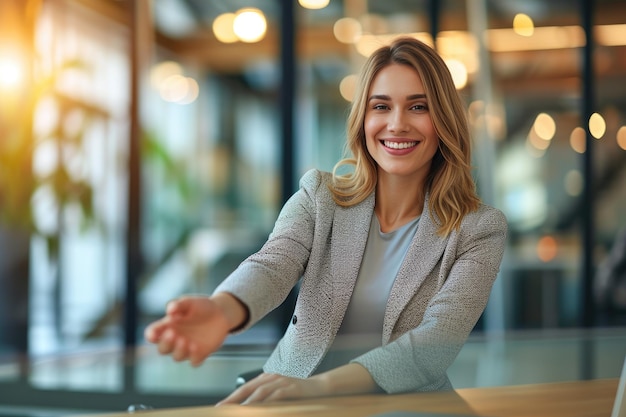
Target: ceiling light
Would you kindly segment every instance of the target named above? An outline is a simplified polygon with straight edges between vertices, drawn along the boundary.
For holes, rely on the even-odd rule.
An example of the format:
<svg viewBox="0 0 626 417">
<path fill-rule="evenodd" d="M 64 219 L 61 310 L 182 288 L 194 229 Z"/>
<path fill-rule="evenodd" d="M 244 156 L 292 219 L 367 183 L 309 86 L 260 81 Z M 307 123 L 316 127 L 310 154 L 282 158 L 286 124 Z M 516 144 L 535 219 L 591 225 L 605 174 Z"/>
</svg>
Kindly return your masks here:
<svg viewBox="0 0 626 417">
<path fill-rule="evenodd" d="M 320 9 L 324 8 L 328 5 L 330 0 L 299 0 L 299 4 L 303 7 L 309 9 Z"/>
<path fill-rule="evenodd" d="M 239 40 L 238 36 L 234 33 L 234 27 L 235 13 L 223 13 L 216 18 L 213 22 L 212 27 L 213 32 L 215 36 L 220 42 L 225 43 L 234 43 Z"/>
<path fill-rule="evenodd" d="M 234 32 L 242 42 L 252 43 L 260 41 L 264 38 L 267 28 L 267 23 L 264 15 L 261 10 L 254 8 L 244 8 L 237 11 L 233 23 L 233 28 Z"/>
<path fill-rule="evenodd" d="M 532 20 L 528 15 L 522 13 L 518 13 L 514 18 L 513 23 L 513 31 L 519 35 L 528 37 L 533 35 L 534 31 L 534 24 Z"/>
</svg>

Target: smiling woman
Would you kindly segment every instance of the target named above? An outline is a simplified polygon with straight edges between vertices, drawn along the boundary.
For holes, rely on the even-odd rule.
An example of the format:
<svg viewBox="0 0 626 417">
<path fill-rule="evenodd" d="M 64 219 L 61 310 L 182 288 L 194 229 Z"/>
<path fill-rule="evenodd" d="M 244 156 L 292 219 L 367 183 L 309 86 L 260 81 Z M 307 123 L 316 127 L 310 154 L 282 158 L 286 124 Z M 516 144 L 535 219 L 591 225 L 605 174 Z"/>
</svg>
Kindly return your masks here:
<svg viewBox="0 0 626 417">
<path fill-rule="evenodd" d="M 413 38 L 401 38 L 377 50 L 364 65 L 348 120 L 348 143 L 352 156 L 337 163 L 354 167 L 353 172 L 342 176 L 312 169 L 301 178 L 300 189 L 286 202 L 264 247 L 244 261 L 210 296 L 186 296 L 169 303 L 164 317 L 148 326 L 144 335 L 164 354 L 199 365 L 221 346 L 229 333 L 247 330 L 284 301 L 294 286 L 301 284 L 292 320 L 264 367 L 264 373 L 241 386 L 220 403 L 244 403 L 362 393 L 449 390 L 453 388 L 446 373 L 484 309 L 502 258 L 507 225 L 502 212 L 478 202 L 469 171 L 469 135 L 464 113 L 451 76 L 443 60 L 430 47 Z"/>
</svg>

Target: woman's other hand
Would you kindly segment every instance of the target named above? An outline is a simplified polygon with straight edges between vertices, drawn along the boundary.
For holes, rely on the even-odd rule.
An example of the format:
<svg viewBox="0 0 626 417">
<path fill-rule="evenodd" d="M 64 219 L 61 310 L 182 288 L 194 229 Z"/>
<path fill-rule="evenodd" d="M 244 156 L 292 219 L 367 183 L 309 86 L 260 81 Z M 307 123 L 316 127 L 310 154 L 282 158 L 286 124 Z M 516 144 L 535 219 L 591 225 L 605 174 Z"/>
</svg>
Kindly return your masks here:
<svg viewBox="0 0 626 417">
<path fill-rule="evenodd" d="M 339 395 L 349 395 L 382 392 L 365 367 L 357 363 L 350 363 L 320 374 L 315 375 L 305 379 L 289 377 L 273 374 L 264 373 L 244 384 L 223 400 L 216 405 L 233 404 L 249 404 L 263 402 L 323 397 Z"/>
<path fill-rule="evenodd" d="M 323 381 L 313 378 L 303 379 L 283 376 L 276 374 L 263 373 L 240 387 L 223 400 L 216 404 L 218 406 L 229 404 L 240 404 L 245 405 L 255 403 L 309 398 L 326 396 Z"/>
</svg>

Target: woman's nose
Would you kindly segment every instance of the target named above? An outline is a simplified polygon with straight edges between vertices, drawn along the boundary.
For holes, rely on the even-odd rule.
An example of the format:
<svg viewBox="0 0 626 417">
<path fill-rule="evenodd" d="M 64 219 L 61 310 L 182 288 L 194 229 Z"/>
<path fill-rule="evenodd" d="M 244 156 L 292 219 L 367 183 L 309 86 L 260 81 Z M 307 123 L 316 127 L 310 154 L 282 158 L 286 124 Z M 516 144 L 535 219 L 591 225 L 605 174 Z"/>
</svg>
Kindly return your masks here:
<svg viewBox="0 0 626 417">
<path fill-rule="evenodd" d="M 404 132 L 408 131 L 408 124 L 406 118 L 406 116 L 403 111 L 399 110 L 393 110 L 389 115 L 388 130 L 393 133 Z"/>
</svg>

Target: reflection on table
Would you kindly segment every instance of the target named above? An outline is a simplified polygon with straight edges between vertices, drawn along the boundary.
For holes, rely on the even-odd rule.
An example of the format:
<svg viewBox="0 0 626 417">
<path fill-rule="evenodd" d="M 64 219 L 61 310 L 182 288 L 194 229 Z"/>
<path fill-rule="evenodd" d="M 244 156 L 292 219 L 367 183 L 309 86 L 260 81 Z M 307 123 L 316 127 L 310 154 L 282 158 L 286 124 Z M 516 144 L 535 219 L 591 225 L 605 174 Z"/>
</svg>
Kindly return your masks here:
<svg viewBox="0 0 626 417">
<path fill-rule="evenodd" d="M 223 398 L 234 389 L 239 374 L 262 366 L 273 346 L 267 343 L 254 344 L 255 340 L 265 340 L 260 328 L 247 333 L 245 340 L 233 338 L 226 347 L 199 368 L 193 368 L 187 364 L 174 362 L 171 358 L 159 355 L 153 346 L 144 345 L 128 353 L 120 349 L 96 347 L 59 356 L 22 358 L 0 357 L 0 416 L 4 407 L 13 406 L 43 408 L 47 410 L 64 409 L 95 412 L 124 412 L 130 404 L 147 404 L 159 409 L 166 408 L 210 405 Z M 472 335 L 449 370 L 450 379 L 457 389 L 565 382 L 588 379 L 617 378 L 626 353 L 626 332 L 624 328 L 586 330 L 576 329 Z"/>
</svg>

